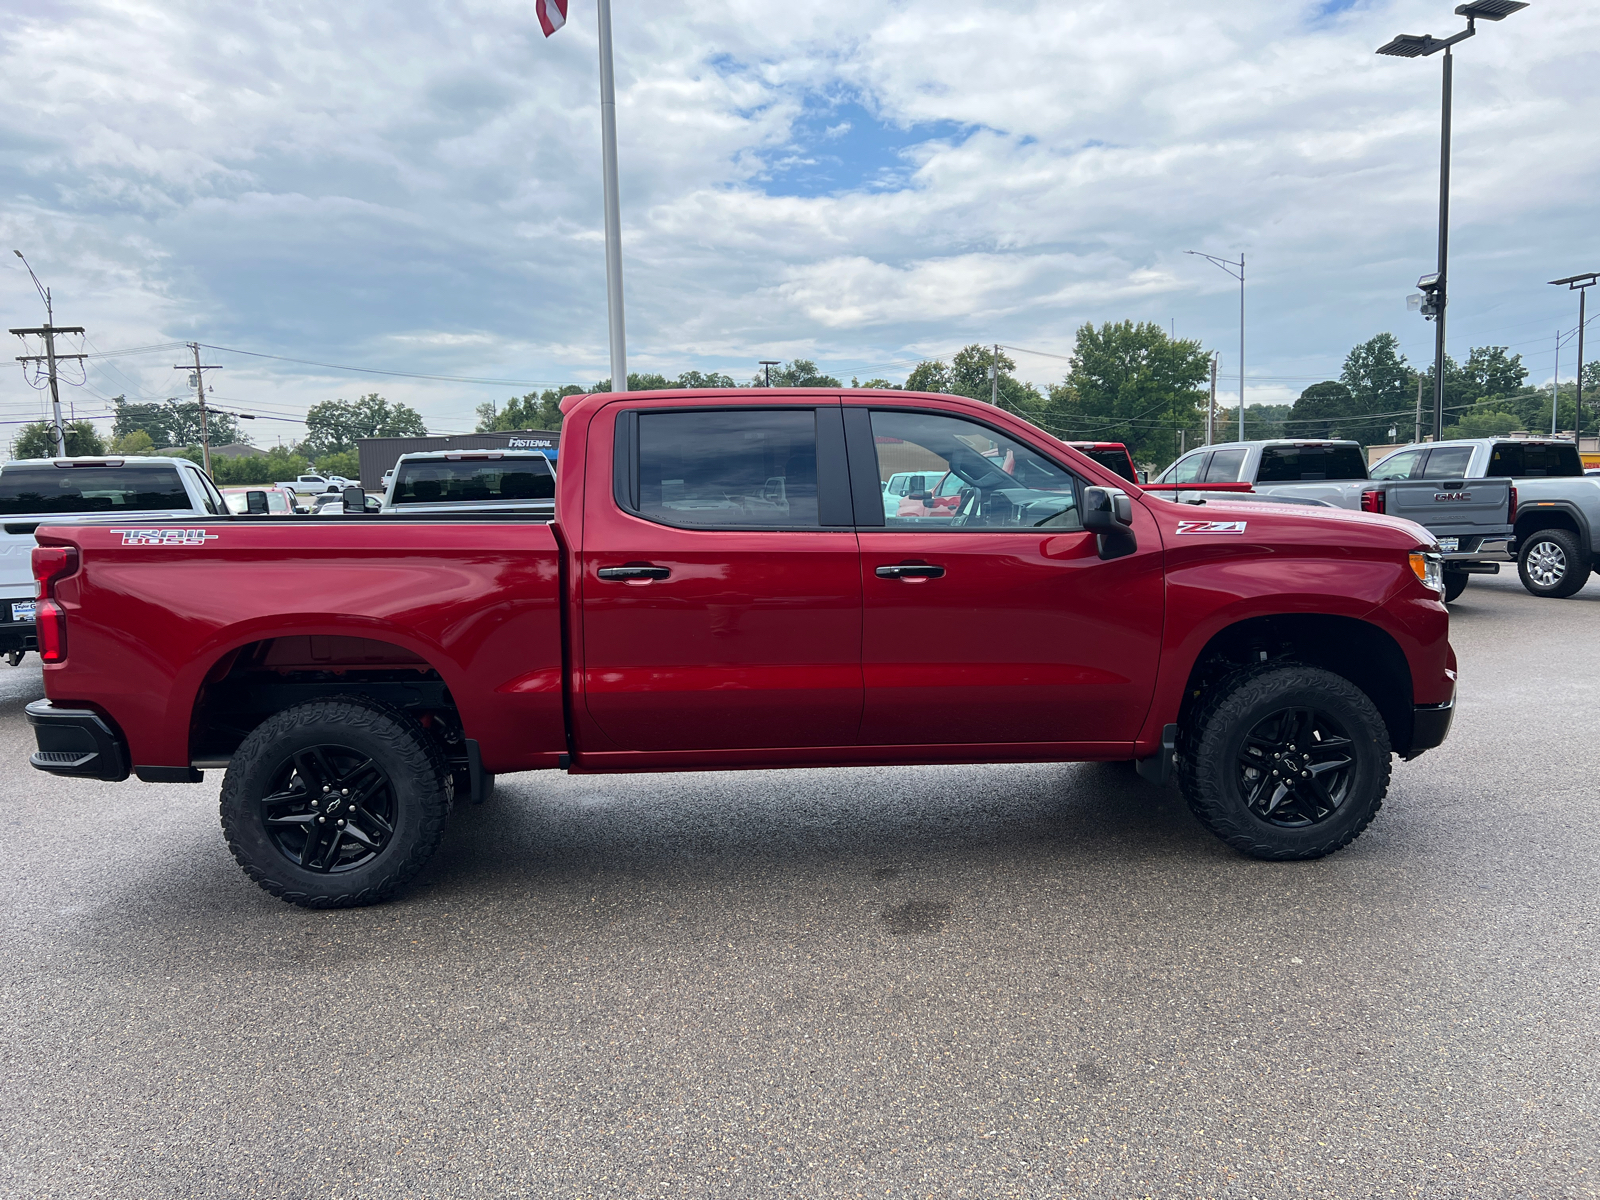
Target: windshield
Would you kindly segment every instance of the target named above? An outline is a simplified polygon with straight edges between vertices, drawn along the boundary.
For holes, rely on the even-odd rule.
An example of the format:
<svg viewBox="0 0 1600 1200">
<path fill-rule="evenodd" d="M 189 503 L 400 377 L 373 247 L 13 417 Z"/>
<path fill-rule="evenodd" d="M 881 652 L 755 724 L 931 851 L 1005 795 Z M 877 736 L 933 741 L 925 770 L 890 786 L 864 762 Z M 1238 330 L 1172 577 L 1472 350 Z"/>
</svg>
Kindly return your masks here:
<svg viewBox="0 0 1600 1200">
<path fill-rule="evenodd" d="M 1138 483 L 1137 472 L 1133 469 L 1127 449 L 1120 446 L 1115 448 L 1105 447 L 1075 447 L 1088 458 L 1100 465 L 1105 467 L 1131 482 Z"/>
<path fill-rule="evenodd" d="M 554 500 L 555 478 L 544 456 L 510 459 L 434 460 L 399 464 L 393 485 L 392 504 L 414 504 Z"/>
<path fill-rule="evenodd" d="M 0 515 L 188 510 L 192 507 L 175 468 L 166 465 L 152 466 L 93 467 L 9 466 L 0 469 Z"/>
</svg>

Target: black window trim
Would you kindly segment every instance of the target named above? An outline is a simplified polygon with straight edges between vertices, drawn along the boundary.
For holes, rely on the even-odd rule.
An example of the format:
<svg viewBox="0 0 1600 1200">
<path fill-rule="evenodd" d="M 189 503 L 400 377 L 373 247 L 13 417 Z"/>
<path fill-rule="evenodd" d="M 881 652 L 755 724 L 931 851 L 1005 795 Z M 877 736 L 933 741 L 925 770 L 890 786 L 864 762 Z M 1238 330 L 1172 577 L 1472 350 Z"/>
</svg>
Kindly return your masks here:
<svg viewBox="0 0 1600 1200">
<path fill-rule="evenodd" d="M 974 424 L 1000 437 L 1023 445 L 1064 471 L 1074 483 L 1074 501 L 1081 523 L 1084 506 L 1084 491 L 1087 486 L 1109 486 L 1089 483 L 1074 469 L 1040 446 L 972 415 L 939 408 L 904 405 L 876 405 L 856 403 L 843 405 L 852 494 L 859 496 L 870 487 L 874 505 L 867 515 L 877 520 L 857 520 L 857 528 L 899 533 L 933 532 L 938 533 L 988 533 L 1025 532 L 1037 537 L 1037 530 L 973 527 L 936 528 L 932 526 L 889 530 L 884 515 L 875 444 L 871 427 L 872 412 L 911 413 L 949 418 Z M 1081 527 L 1076 530 L 1058 530 L 1060 534 L 1083 532 Z M 859 517 L 861 505 L 856 506 Z"/>
<path fill-rule="evenodd" d="M 693 532 L 847 533 L 855 529 L 847 468 L 843 460 L 847 446 L 839 404 L 806 397 L 800 403 L 778 404 L 675 405 L 622 408 L 616 413 L 613 456 L 613 498 L 618 507 L 629 516 L 664 527 Z M 818 524 L 799 525 L 710 525 L 679 523 L 644 514 L 639 507 L 639 448 L 638 419 L 641 414 L 732 412 L 786 412 L 810 411 L 815 419 L 818 486 Z M 842 521 L 822 523 L 824 514 L 843 517 Z"/>
</svg>

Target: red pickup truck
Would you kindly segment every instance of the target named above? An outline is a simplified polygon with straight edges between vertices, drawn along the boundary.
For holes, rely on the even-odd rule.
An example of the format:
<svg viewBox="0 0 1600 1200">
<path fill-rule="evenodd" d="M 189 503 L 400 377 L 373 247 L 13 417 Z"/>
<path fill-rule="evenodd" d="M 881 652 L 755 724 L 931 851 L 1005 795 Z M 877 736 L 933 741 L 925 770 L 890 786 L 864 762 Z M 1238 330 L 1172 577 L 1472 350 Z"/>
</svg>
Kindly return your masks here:
<svg viewBox="0 0 1600 1200">
<path fill-rule="evenodd" d="M 64 776 L 185 783 L 224 767 L 220 815 L 229 846 L 247 873 L 273 895 L 315 908 L 383 901 L 415 874 L 437 846 L 454 797 L 482 798 L 497 772 L 621 772 L 928 763 L 1130 760 L 1154 783 L 1175 776 L 1199 820 L 1242 853 L 1273 859 L 1314 859 L 1346 845 L 1370 822 L 1387 789 L 1392 753 L 1411 758 L 1445 739 L 1457 677 L 1434 544 L 1411 522 L 1326 508 L 1177 503 L 1142 489 L 1011 414 L 963 398 L 878 391 L 761 390 L 590 395 L 567 400 L 555 516 L 353 514 L 335 518 L 231 516 L 38 528 L 38 637 L 48 698 L 29 705 L 38 769 Z M 932 515 L 886 515 L 882 481 L 906 470 L 951 471 L 963 481 L 955 508 Z"/>
</svg>

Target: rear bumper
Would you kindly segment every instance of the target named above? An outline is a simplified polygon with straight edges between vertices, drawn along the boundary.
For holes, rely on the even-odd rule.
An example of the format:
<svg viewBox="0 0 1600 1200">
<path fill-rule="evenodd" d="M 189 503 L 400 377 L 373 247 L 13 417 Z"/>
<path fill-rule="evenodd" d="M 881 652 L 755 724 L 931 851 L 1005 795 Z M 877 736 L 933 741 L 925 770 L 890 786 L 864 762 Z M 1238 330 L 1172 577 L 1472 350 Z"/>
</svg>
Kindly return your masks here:
<svg viewBox="0 0 1600 1200">
<path fill-rule="evenodd" d="M 1437 705 L 1414 705 L 1413 729 L 1411 745 L 1406 757 L 1411 758 L 1427 750 L 1438 747 L 1447 737 L 1453 717 L 1454 697 L 1449 702 Z"/>
<path fill-rule="evenodd" d="M 91 710 L 55 708 L 49 700 L 41 699 L 26 705 L 25 713 L 34 730 L 38 748 L 30 757 L 30 765 L 39 770 L 62 776 L 117 781 L 125 780 L 129 776 L 128 754 L 121 738 L 101 715 Z"/>
<path fill-rule="evenodd" d="M 32 621 L 15 622 L 7 621 L 0 621 L 0 652 L 37 649 L 36 626 Z"/>
</svg>

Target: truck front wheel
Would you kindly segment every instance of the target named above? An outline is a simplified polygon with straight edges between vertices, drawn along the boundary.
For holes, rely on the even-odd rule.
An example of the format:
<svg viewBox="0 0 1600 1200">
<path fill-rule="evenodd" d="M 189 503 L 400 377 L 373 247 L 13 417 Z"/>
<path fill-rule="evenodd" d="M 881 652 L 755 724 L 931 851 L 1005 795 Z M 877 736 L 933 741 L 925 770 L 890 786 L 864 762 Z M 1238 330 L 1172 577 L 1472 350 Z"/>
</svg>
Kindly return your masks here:
<svg viewBox="0 0 1600 1200">
<path fill-rule="evenodd" d="M 419 871 L 437 848 L 451 803 L 450 774 L 441 751 L 419 726 L 397 711 L 358 697 L 304 703 L 277 713 L 248 735 L 230 762 L 221 791 L 221 822 L 231 852 L 250 877 L 267 892 L 302 907 L 328 908 L 384 902 Z"/>
<path fill-rule="evenodd" d="M 1179 784 L 1192 811 L 1205 826 L 1235 849 L 1262 860 L 1317 859 L 1344 847 L 1364 830 L 1381 806 L 1389 782 L 1391 749 L 1386 725 L 1369 698 L 1351 682 L 1324 669 L 1264 663 L 1221 682 L 1198 707 L 1180 743 Z"/>
<path fill-rule="evenodd" d="M 1447 569 L 1443 571 L 1444 593 L 1444 599 L 1447 603 L 1456 600 L 1465 591 L 1471 576 L 1463 571 L 1452 571 Z"/>
<path fill-rule="evenodd" d="M 1527 591 L 1541 598 L 1564 598 L 1572 596 L 1584 586 L 1590 576 L 1590 566 L 1583 560 L 1578 538 L 1572 532 L 1561 528 L 1548 528 L 1526 535 L 1522 540 L 1518 555 L 1519 576 Z"/>
</svg>

